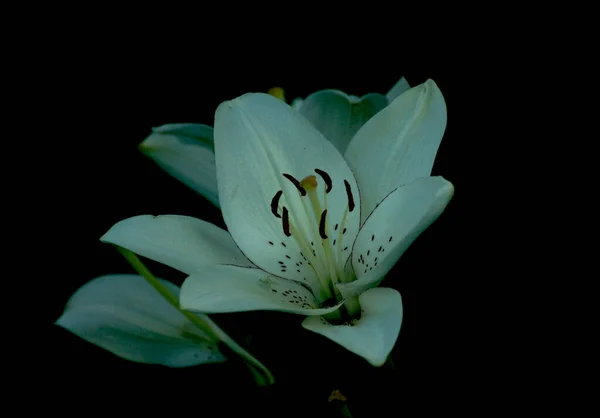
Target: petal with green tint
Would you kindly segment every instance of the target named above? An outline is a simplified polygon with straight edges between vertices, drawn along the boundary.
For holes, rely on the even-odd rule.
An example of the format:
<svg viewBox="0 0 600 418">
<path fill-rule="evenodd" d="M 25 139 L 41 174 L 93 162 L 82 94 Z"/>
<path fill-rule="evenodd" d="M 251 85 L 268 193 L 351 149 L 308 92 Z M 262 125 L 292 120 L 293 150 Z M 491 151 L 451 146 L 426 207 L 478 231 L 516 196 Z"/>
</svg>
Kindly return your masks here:
<svg viewBox="0 0 600 418">
<path fill-rule="evenodd" d="M 388 105 L 388 99 L 380 94 L 372 93 L 356 99 L 338 90 L 322 90 L 309 95 L 298 110 L 343 154 L 347 148 L 351 140 L 358 130 L 373 116 Z"/>
<path fill-rule="evenodd" d="M 357 133 L 351 142 L 345 154 L 346 159 L 354 172 L 360 187 L 362 208 L 362 221 L 367 217 L 378 203 L 394 189 L 413 180 L 430 175 L 438 148 L 446 127 L 446 106 L 441 91 L 431 79 L 399 95 L 392 103 L 368 121 Z"/>
<path fill-rule="evenodd" d="M 360 295 L 359 300 L 362 310 L 360 318 L 341 325 L 334 325 L 321 317 L 306 317 L 301 324 L 304 328 L 324 336 L 341 345 L 350 351 L 364 358 L 374 366 L 380 366 L 384 364 L 396 341 L 400 331 L 403 315 L 402 299 L 399 292 L 390 288 L 373 288 Z"/>
<path fill-rule="evenodd" d="M 320 308 L 316 299 L 308 288 L 296 282 L 271 275 L 259 269 L 222 265 L 211 265 L 203 268 L 187 278 L 183 283 L 180 296 L 180 305 L 182 309 L 210 314 L 214 313 L 237 312 L 257 310 L 272 310 L 305 315 L 323 315 L 334 311 L 340 307 L 341 303 L 335 306 L 327 308 Z"/>
<path fill-rule="evenodd" d="M 337 149 L 302 115 L 280 100 L 265 94 L 246 94 L 231 101 L 222 103 L 215 113 L 215 145 L 219 193 L 223 216 L 228 229 L 242 252 L 258 267 L 275 275 L 298 281 L 306 280 L 313 289 L 314 270 L 302 258 L 313 249 L 310 242 L 314 242 L 318 251 L 320 219 L 324 216 L 323 229 L 328 237 L 337 235 L 336 227 L 343 224 L 346 231 L 344 238 L 349 243 L 353 242 L 358 231 L 360 198 L 353 173 Z M 296 185 L 309 176 L 314 176 L 316 198 L 319 199 L 321 211 L 314 211 L 309 195 Z M 339 258 L 347 261 L 350 254 L 350 244 L 347 249 Z M 282 269 L 280 264 L 289 262 L 294 268 Z M 349 210 L 350 195 L 353 199 Z M 325 206 L 328 212 L 323 215 Z"/>
<path fill-rule="evenodd" d="M 384 277 L 393 267 L 401 256 L 420 234 L 440 216 L 453 196 L 454 190 L 453 185 L 442 177 L 425 177 L 398 188 L 387 196 L 374 210 L 361 229 L 353 247 L 352 264 L 357 280 L 348 283 L 338 284 L 338 288 L 344 296 L 349 298 L 379 284 Z"/>
<path fill-rule="evenodd" d="M 109 275 L 99 277 L 87 283 L 77 290 L 68 301 L 64 312 L 55 323 L 89 342 L 105 349 L 123 358 L 137 362 L 163 365 L 173 367 L 184 367 L 207 363 L 221 362 L 227 360 L 218 350 L 216 344 L 196 327 L 179 311 L 171 305 L 140 276 L 132 275 Z M 162 284 L 178 296 L 180 288 L 169 282 L 161 280 Z"/>
<path fill-rule="evenodd" d="M 406 91 L 410 89 L 410 85 L 404 77 L 402 77 L 388 92 L 386 95 L 387 99 L 388 99 L 389 103 L 393 102 L 396 98 Z"/>
<path fill-rule="evenodd" d="M 100 239 L 104 242 L 120 246 L 149 259 L 165 264 L 185 273 L 190 274 L 206 264 L 230 264 L 244 266 L 252 265 L 242 254 L 229 234 L 224 230 L 210 223 L 192 217 L 177 215 L 164 215 L 158 216 L 142 215 L 123 220 L 115 224 Z"/>
<path fill-rule="evenodd" d="M 207 125 L 187 123 L 189 124 L 169 124 L 154 128 L 152 133 L 138 146 L 142 152 L 154 161 L 169 174 L 200 194 L 219 207 L 213 137 L 213 128 Z"/>
</svg>

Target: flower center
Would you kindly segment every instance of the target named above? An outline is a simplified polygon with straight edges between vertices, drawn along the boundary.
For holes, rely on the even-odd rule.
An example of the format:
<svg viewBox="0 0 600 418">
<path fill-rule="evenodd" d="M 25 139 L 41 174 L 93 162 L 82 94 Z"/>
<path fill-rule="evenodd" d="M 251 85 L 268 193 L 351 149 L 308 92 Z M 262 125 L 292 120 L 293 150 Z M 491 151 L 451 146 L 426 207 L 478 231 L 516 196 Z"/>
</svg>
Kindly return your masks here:
<svg viewBox="0 0 600 418">
<path fill-rule="evenodd" d="M 338 301 L 342 299 L 335 284 L 352 280 L 354 274 L 346 272 L 345 266 L 352 243 L 345 241 L 346 227 L 346 220 L 348 213 L 354 211 L 356 206 L 350 183 L 346 180 L 343 181 L 347 199 L 344 212 L 340 219 L 332 219 L 328 211 L 328 196 L 334 186 L 331 178 L 328 173 L 317 168 L 313 171 L 322 179 L 322 187 L 314 174 L 309 175 L 300 181 L 291 175 L 286 173 L 281 174 L 297 188 L 298 196 L 288 196 L 287 202 L 300 198 L 300 204 L 292 204 L 289 208 L 282 203 L 283 190 L 277 191 L 271 200 L 271 211 L 276 217 L 281 219 L 281 227 L 286 237 L 293 237 L 301 251 L 300 253 L 316 277 L 319 287 L 318 297 L 322 303 L 328 300 L 334 299 Z"/>
</svg>

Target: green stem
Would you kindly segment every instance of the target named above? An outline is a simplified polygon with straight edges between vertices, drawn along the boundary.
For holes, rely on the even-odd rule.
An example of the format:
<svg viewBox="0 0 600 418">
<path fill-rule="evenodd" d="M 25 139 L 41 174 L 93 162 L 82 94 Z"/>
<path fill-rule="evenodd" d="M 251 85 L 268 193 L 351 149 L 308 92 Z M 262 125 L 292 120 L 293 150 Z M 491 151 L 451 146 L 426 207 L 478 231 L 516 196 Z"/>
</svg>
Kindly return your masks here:
<svg viewBox="0 0 600 418">
<path fill-rule="evenodd" d="M 343 404 L 339 411 L 340 415 L 345 418 L 352 418 L 352 414 L 351 414 L 347 405 L 348 404 Z"/>
<path fill-rule="evenodd" d="M 147 280 L 150 285 L 174 307 L 180 311 L 183 315 L 202 331 L 216 341 L 220 341 L 229 347 L 232 351 L 246 360 L 248 365 L 256 380 L 257 374 L 255 368 L 260 370 L 264 375 L 268 384 L 274 384 L 274 377 L 264 365 L 246 350 L 238 344 L 213 322 L 207 315 L 201 314 L 196 315 L 190 312 L 180 309 L 178 300 L 149 270 L 138 257 L 136 254 L 122 247 L 116 246 L 118 250 L 139 274 Z"/>
</svg>

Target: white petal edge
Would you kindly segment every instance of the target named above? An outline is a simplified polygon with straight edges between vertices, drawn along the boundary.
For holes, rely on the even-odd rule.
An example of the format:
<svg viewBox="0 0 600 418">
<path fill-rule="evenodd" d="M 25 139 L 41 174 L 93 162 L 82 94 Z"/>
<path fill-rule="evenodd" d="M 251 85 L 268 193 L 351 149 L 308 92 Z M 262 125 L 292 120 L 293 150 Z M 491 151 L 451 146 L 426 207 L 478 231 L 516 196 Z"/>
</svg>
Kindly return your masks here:
<svg viewBox="0 0 600 418">
<path fill-rule="evenodd" d="M 340 307 L 342 302 L 333 307 L 321 309 L 317 307 L 317 302 L 313 295 L 307 288 L 296 282 L 271 275 L 259 269 L 222 265 L 214 265 L 205 267 L 187 278 L 182 285 L 180 296 L 180 307 L 185 310 L 210 314 L 214 313 L 239 312 L 257 310 L 273 310 L 304 315 L 323 315 L 334 311 Z"/>
<path fill-rule="evenodd" d="M 372 93 L 356 99 L 338 90 L 321 90 L 310 95 L 305 99 L 298 111 L 303 115 L 343 154 L 347 148 L 351 140 L 358 130 L 373 116 L 388 105 L 386 97 L 380 94 Z"/>
<path fill-rule="evenodd" d="M 319 317 L 308 317 L 303 320 L 302 326 L 306 329 L 324 336 L 341 345 L 350 351 L 364 358 L 375 367 L 383 365 L 394 346 L 399 334 L 402 322 L 403 314 L 402 298 L 399 292 L 390 288 L 376 288 L 366 291 L 358 297 L 362 310 L 360 319 L 352 321 L 348 324 L 342 325 L 332 325 L 323 318 Z"/>
<path fill-rule="evenodd" d="M 248 266 L 252 265 L 239 250 L 230 235 L 224 230 L 212 224 L 192 217 L 177 215 L 163 215 L 159 216 L 145 215 L 140 215 L 120 221 L 114 225 L 99 239 L 103 242 L 118 245 L 142 256 L 167 265 L 185 273 L 189 275 L 205 264 L 231 264 L 243 266 Z"/>
<path fill-rule="evenodd" d="M 331 179 L 332 187 L 327 195 L 327 236 L 333 236 L 335 225 L 341 223 L 349 201 L 344 181 L 348 181 L 356 207 L 347 214 L 344 226 L 347 230 L 344 236 L 349 243 L 354 242 L 360 221 L 358 187 L 352 172 L 340 153 L 307 119 L 280 100 L 266 94 L 250 93 L 220 105 L 215 114 L 215 145 L 219 193 L 223 217 L 231 234 L 242 252 L 258 267 L 275 275 L 295 280 L 312 279 L 315 272 L 305 264 L 291 269 L 280 269 L 280 263 L 289 260 L 292 265 L 303 261 L 301 252 L 311 258 L 307 253 L 312 251 L 309 243 L 321 240 L 318 231 L 320 214 L 313 216 L 308 195 L 303 197 L 286 175 L 290 175 L 299 181 L 310 175 L 317 177 L 316 193 L 324 209 L 325 182 L 316 174 L 315 169 L 326 171 Z M 289 211 L 290 229 L 304 232 L 286 236 L 282 223 L 284 206 Z M 272 212 L 272 205 L 281 190 L 277 206 L 279 218 Z M 350 248 L 340 256 L 345 261 L 350 253 Z M 317 246 L 317 259 L 322 248 Z M 304 236 L 304 243 L 296 242 Z"/>
<path fill-rule="evenodd" d="M 138 146 L 142 153 L 150 158 L 169 174 L 203 196 L 219 208 L 213 137 L 213 128 L 209 126 L 200 124 L 169 124 L 153 128 L 153 132 Z"/>
<path fill-rule="evenodd" d="M 403 93 L 388 106 L 368 121 L 357 133 L 351 142 L 345 154 L 345 158 L 353 169 L 360 187 L 362 210 L 361 214 L 363 221 L 381 200 L 394 189 L 413 180 L 430 175 L 437 152 L 446 127 L 446 105 L 441 92 L 433 80 L 427 81 Z"/>
<path fill-rule="evenodd" d="M 294 110 L 298 110 L 301 108 L 304 101 L 304 99 L 299 97 L 293 100 L 290 105 Z"/>
<path fill-rule="evenodd" d="M 171 367 L 186 367 L 206 363 L 225 362 L 225 357 L 218 351 L 217 345 L 189 321 L 184 315 L 171 305 L 140 275 L 103 275 L 85 284 L 72 295 L 56 324 L 72 332 L 87 341 L 109 351 L 118 356 L 134 362 L 165 365 Z M 168 281 L 160 280 L 176 297 L 180 289 Z"/>
<path fill-rule="evenodd" d="M 352 259 L 352 264 L 357 280 L 349 283 L 339 284 L 338 288 L 345 297 L 358 294 L 371 287 L 377 286 L 415 239 L 441 215 L 454 194 L 454 186 L 442 177 L 435 176 L 419 179 L 397 189 L 384 199 L 374 210 L 361 229 L 354 245 Z"/>
<path fill-rule="evenodd" d="M 396 99 L 397 97 L 406 91 L 410 89 L 410 85 L 404 77 L 403 77 L 387 92 L 386 96 L 389 102 L 390 103 Z"/>
</svg>

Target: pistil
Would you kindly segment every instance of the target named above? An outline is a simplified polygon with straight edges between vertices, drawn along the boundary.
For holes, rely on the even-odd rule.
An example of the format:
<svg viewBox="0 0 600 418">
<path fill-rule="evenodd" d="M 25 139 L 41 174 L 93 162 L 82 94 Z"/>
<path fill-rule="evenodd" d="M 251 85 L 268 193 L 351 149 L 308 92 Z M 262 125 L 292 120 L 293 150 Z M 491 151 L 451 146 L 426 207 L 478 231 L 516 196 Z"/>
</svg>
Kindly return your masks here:
<svg viewBox="0 0 600 418">
<path fill-rule="evenodd" d="M 318 235 L 321 241 L 321 247 L 323 250 L 323 257 L 328 268 L 330 277 L 330 284 L 337 300 L 340 296 L 335 285 L 339 282 L 337 268 L 337 263 L 333 253 L 333 249 L 331 246 L 331 241 L 326 232 L 328 230 L 327 217 L 327 207 L 322 210 L 317 194 L 317 186 L 318 184 L 315 176 L 311 175 L 302 180 L 300 184 L 306 191 L 309 198 L 314 215 L 319 224 Z M 326 187 L 330 188 L 329 183 Z"/>
</svg>

